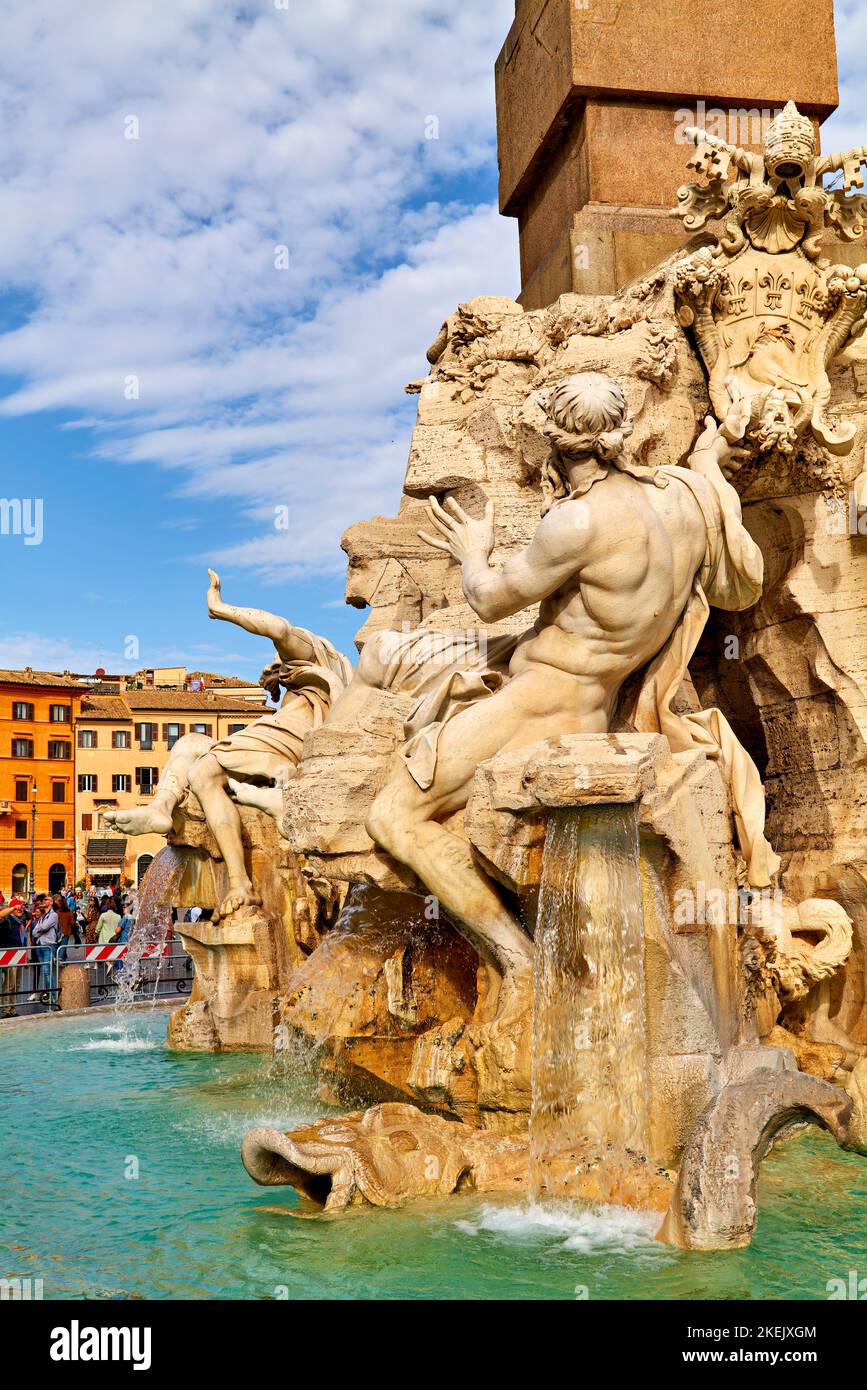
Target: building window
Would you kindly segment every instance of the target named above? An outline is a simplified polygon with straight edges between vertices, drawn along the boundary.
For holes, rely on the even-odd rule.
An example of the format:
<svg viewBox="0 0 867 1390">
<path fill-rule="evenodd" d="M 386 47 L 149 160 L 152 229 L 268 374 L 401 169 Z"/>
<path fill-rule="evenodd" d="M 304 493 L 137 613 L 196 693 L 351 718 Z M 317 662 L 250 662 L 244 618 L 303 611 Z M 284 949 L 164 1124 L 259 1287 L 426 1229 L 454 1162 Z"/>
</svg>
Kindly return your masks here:
<svg viewBox="0 0 867 1390">
<path fill-rule="evenodd" d="M 26 840 L 28 836 L 28 822 L 25 820 L 16 820 L 15 825 L 15 838 L 21 840 Z"/>
<path fill-rule="evenodd" d="M 164 730 L 165 738 L 168 748 L 171 750 L 183 733 L 183 726 L 177 723 L 168 723 Z"/>
<path fill-rule="evenodd" d="M 12 740 L 11 753 L 12 758 L 32 758 L 34 750 L 34 743 L 32 739 L 20 738 L 15 738 Z"/>
<path fill-rule="evenodd" d="M 129 749 L 131 746 L 131 736 L 128 730 L 112 731 L 112 749 Z"/>
<path fill-rule="evenodd" d="M 136 876 L 137 886 L 140 887 L 150 865 L 153 861 L 153 856 L 149 854 L 143 854 L 137 859 Z"/>
<path fill-rule="evenodd" d="M 151 795 L 155 789 L 159 779 L 159 769 L 152 767 L 137 767 L 135 770 L 135 781 L 142 795 Z"/>
<path fill-rule="evenodd" d="M 61 782 L 55 781 L 52 784 L 52 799 L 54 803 L 65 802 L 65 784 Z"/>
<path fill-rule="evenodd" d="M 78 788 L 79 792 L 96 792 L 98 789 L 98 778 L 96 774 L 79 774 L 78 779 Z"/>
<path fill-rule="evenodd" d="M 53 740 L 49 740 L 47 755 L 49 759 L 58 760 L 67 760 L 71 758 L 72 754 L 71 744 L 67 741 Z"/>
<path fill-rule="evenodd" d="M 246 727 L 246 723 L 233 723 L 235 724 L 230 724 L 228 730 L 229 736 L 242 730 Z"/>
<path fill-rule="evenodd" d="M 34 718 L 34 704 L 27 702 L 15 701 L 12 707 L 12 716 L 14 720 L 24 722 L 32 722 Z"/>
<path fill-rule="evenodd" d="M 190 726 L 192 732 L 204 735 L 208 737 L 212 737 L 212 725 L 205 723 L 197 723 Z"/>
<path fill-rule="evenodd" d="M 78 731 L 78 748 L 95 749 L 98 745 L 97 731 L 83 729 Z"/>
<path fill-rule="evenodd" d="M 13 894 L 24 896 L 29 892 L 29 874 L 26 864 L 20 863 L 13 867 L 11 883 Z"/>
<path fill-rule="evenodd" d="M 112 791 L 116 793 L 121 792 L 131 792 L 132 786 L 132 779 L 130 774 L 112 774 Z"/>
<path fill-rule="evenodd" d="M 63 839 L 65 835 L 65 822 L 62 820 L 52 820 L 51 827 L 51 835 L 52 839 Z"/>
<path fill-rule="evenodd" d="M 157 728 L 156 724 L 149 722 L 143 722 L 136 725 L 136 738 L 141 749 L 149 752 L 152 748 L 157 735 Z"/>
<path fill-rule="evenodd" d="M 83 813 L 81 817 L 81 827 L 83 831 L 92 831 L 93 827 L 93 813 Z"/>
<path fill-rule="evenodd" d="M 66 885 L 66 869 L 63 864 L 55 863 L 50 866 L 48 874 L 48 890 L 52 893 L 58 892 Z"/>
<path fill-rule="evenodd" d="M 15 792 L 14 799 L 17 801 L 27 801 L 29 797 L 29 783 L 24 780 L 15 780 Z"/>
<path fill-rule="evenodd" d="M 50 722 L 55 723 L 70 723 L 71 719 L 71 707 L 63 704 L 51 704 L 49 714 Z"/>
</svg>

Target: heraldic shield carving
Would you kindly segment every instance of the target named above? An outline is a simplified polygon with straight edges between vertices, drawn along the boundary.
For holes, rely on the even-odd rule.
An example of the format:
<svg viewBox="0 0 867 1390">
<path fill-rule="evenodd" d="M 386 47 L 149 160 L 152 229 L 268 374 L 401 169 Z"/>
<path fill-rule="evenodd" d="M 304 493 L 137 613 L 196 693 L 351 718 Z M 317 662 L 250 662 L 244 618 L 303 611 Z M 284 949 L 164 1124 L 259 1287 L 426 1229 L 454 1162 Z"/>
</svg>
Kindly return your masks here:
<svg viewBox="0 0 867 1390">
<path fill-rule="evenodd" d="M 819 249 L 823 233 L 832 227 L 847 241 L 862 236 L 866 197 L 848 196 L 850 188 L 863 186 L 862 165 L 867 157 L 867 148 L 825 157 L 817 156 L 813 125 L 790 103 L 769 127 L 762 156 L 741 150 L 702 130 L 688 131 L 699 148 L 689 165 L 710 181 L 680 188 L 676 213 L 689 231 L 701 229 L 710 217 L 724 218 L 724 235 L 683 259 L 677 267 L 675 284 L 680 322 L 693 330 L 709 376 L 709 392 L 715 415 L 731 429 L 731 403 L 741 401 L 739 441 L 753 454 L 795 451 L 800 440 L 811 438 L 837 456 L 849 453 L 856 427 L 848 422 L 835 428 L 824 416 L 831 389 L 827 369 L 834 357 L 867 327 L 867 262 L 855 268 L 832 264 Z M 825 190 L 820 179 L 832 170 L 844 173 L 844 189 Z M 733 166 L 736 178 L 725 183 Z"/>
</svg>

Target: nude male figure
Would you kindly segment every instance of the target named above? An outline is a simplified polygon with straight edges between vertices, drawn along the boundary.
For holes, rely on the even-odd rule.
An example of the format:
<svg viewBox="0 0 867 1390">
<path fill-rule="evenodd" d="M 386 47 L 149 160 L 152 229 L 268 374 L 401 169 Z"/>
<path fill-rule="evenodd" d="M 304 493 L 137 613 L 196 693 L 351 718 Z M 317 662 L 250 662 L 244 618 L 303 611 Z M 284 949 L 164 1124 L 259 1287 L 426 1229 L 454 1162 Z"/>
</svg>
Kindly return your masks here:
<svg viewBox="0 0 867 1390">
<path fill-rule="evenodd" d="M 438 822 L 466 805 L 473 776 L 479 764 L 498 753 L 564 734 L 608 732 L 622 682 L 663 649 L 685 610 L 708 549 L 708 516 L 714 512 L 714 487 L 729 488 L 718 467 L 735 453 L 712 420 L 690 461 L 696 470 L 666 469 L 666 485 L 617 460 L 632 426 L 619 385 L 594 372 L 567 378 L 553 393 L 548 407 L 559 463 L 554 496 L 529 546 L 498 571 L 488 563 L 494 544 L 494 508 L 489 502 L 481 519 L 470 518 L 452 498 L 428 503 L 432 532 L 421 537 L 461 564 L 463 594 L 483 623 L 494 623 L 540 601 L 539 619 L 520 639 L 511 660 L 508 681 L 497 692 L 462 710 L 441 727 L 432 784 L 422 788 L 411 775 L 411 764 L 399 767 L 376 799 L 366 824 L 369 833 L 388 853 L 414 870 L 500 979 L 496 1018 L 501 1023 L 524 1012 L 532 971 L 533 944 L 474 857 L 468 842 Z"/>
<path fill-rule="evenodd" d="M 104 812 L 103 822 L 129 834 L 170 833 L 175 809 L 189 787 L 199 800 L 226 866 L 229 886 L 215 916 L 225 916 L 245 906 L 257 906 L 262 901 L 246 871 L 238 808 L 229 792 L 258 787 L 278 787 L 293 774 L 302 754 L 305 732 L 324 722 L 332 701 L 340 696 L 353 677 L 352 664 L 325 639 L 263 610 L 237 607 L 223 601 L 219 576 L 209 569 L 208 617 L 231 622 L 274 643 L 277 661 L 264 671 L 260 681 L 276 699 L 281 688 L 285 691 L 279 709 L 265 714 L 219 742 L 197 733 L 185 734 L 174 746 L 152 802 L 147 806 Z"/>
</svg>

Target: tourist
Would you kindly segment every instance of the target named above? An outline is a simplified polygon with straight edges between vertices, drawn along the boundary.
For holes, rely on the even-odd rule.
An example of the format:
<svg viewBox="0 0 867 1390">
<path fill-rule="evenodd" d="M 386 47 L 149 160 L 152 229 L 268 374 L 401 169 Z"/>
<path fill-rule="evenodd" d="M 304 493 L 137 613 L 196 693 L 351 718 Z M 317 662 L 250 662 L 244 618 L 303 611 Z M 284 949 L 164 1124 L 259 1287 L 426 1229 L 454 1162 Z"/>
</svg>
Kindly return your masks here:
<svg viewBox="0 0 867 1390">
<path fill-rule="evenodd" d="M 121 926 L 121 918 L 111 904 L 114 900 L 108 899 L 108 904 L 100 915 L 96 937 L 99 944 L 111 944 L 116 940 Z"/>
<path fill-rule="evenodd" d="M 23 919 L 10 904 L 0 906 L 0 949 L 19 948 L 26 944 L 26 934 Z M 17 1015 L 15 1004 L 21 972 L 21 966 L 5 966 L 2 971 L 2 990 L 0 994 L 3 1000 L 3 1017 L 9 1017 Z"/>
<path fill-rule="evenodd" d="M 83 921 L 85 944 L 96 944 L 99 921 L 99 905 L 96 897 L 91 897 L 88 901 Z"/>
<path fill-rule="evenodd" d="M 38 1002 L 39 994 L 51 991 L 52 963 L 60 937 L 58 917 L 51 900 L 47 894 L 37 895 L 34 901 L 34 914 L 30 929 L 30 938 L 33 949 L 32 958 L 40 966 L 36 979 L 34 992 L 29 996 L 28 1002 Z"/>
<path fill-rule="evenodd" d="M 78 926 L 75 914 L 70 908 L 68 901 L 61 893 L 55 896 L 55 910 L 57 914 L 60 932 L 61 944 L 67 946 L 79 944 L 80 938 Z"/>
</svg>

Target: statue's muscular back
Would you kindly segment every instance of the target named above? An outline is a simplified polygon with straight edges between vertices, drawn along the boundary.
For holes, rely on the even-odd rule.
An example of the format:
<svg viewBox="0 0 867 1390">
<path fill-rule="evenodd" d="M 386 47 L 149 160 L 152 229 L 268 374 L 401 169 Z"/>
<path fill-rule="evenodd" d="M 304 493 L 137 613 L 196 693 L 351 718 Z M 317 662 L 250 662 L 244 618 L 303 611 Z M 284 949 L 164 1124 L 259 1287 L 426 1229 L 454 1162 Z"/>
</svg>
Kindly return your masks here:
<svg viewBox="0 0 867 1390">
<path fill-rule="evenodd" d="M 705 556 L 707 538 L 706 521 L 691 489 L 673 476 L 665 488 L 614 470 L 581 497 L 556 503 L 541 522 L 531 547 L 546 559 L 554 578 L 570 554 L 574 571 L 542 600 L 536 627 L 523 639 L 511 663 L 513 676 L 537 666 L 552 667 L 578 678 L 582 685 L 609 695 L 628 675 L 651 659 L 667 641 L 687 603 L 695 575 Z M 703 480 L 691 474 L 698 487 L 705 488 Z"/>
</svg>

